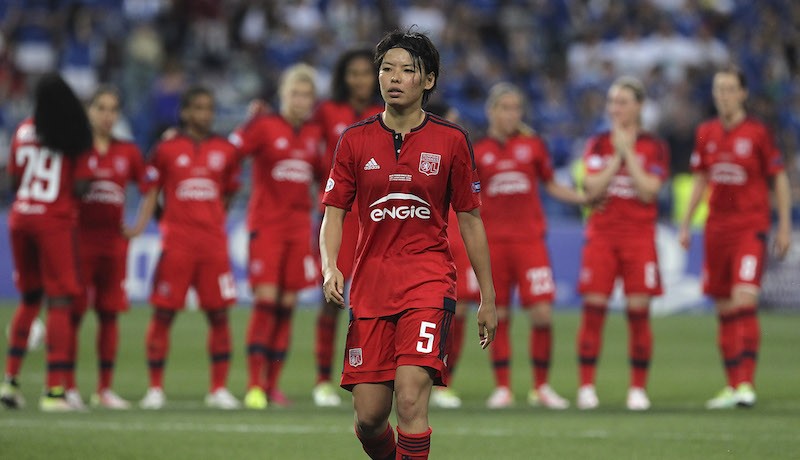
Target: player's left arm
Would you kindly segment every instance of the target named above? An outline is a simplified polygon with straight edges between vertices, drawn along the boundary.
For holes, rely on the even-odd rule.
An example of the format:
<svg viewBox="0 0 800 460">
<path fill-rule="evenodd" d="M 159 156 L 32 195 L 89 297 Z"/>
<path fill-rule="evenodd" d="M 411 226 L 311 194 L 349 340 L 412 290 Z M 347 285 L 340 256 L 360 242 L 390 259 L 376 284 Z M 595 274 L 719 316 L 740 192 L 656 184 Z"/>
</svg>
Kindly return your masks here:
<svg viewBox="0 0 800 460">
<path fill-rule="evenodd" d="M 571 187 L 559 183 L 554 179 L 551 180 L 544 183 L 544 187 L 548 194 L 562 202 L 578 205 L 584 205 L 588 203 L 585 195 L 579 191 Z"/>
<path fill-rule="evenodd" d="M 788 252 L 791 242 L 791 234 L 792 230 L 791 217 L 791 210 L 792 202 L 790 185 L 786 171 L 782 170 L 775 175 L 772 180 L 772 184 L 775 196 L 775 202 L 778 219 L 778 227 L 773 248 L 776 256 L 782 259 Z"/>
</svg>

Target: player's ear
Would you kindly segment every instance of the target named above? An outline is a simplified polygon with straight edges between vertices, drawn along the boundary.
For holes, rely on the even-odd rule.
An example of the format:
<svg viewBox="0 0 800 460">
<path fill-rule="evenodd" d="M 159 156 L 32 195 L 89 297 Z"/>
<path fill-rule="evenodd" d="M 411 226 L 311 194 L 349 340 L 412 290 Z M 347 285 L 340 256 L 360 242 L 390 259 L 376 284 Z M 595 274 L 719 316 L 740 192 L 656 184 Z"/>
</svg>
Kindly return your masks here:
<svg viewBox="0 0 800 460">
<path fill-rule="evenodd" d="M 436 79 L 435 73 L 431 72 L 426 75 L 425 87 L 424 90 L 430 90 L 434 87 Z"/>
</svg>

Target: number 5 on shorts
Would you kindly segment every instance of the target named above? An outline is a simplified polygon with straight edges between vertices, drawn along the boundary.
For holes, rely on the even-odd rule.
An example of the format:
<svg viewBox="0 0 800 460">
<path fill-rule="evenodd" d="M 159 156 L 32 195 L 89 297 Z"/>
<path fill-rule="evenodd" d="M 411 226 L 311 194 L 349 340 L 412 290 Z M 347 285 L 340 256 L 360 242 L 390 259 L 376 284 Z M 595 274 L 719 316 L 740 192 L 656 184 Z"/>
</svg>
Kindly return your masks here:
<svg viewBox="0 0 800 460">
<path fill-rule="evenodd" d="M 425 339 L 418 341 L 417 345 L 416 350 L 421 353 L 430 353 L 433 349 L 433 345 L 435 337 L 432 332 L 429 332 L 429 330 L 436 330 L 436 324 L 431 322 L 423 321 L 420 326 L 420 338 Z"/>
</svg>

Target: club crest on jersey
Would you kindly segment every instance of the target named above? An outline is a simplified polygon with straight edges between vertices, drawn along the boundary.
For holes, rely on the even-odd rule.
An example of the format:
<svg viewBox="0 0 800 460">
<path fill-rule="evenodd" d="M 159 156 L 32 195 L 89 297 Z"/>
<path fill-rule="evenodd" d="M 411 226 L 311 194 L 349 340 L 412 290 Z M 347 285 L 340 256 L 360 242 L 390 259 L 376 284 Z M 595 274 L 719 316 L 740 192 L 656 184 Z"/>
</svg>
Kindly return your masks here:
<svg viewBox="0 0 800 460">
<path fill-rule="evenodd" d="M 420 156 L 419 168 L 419 172 L 424 174 L 428 176 L 437 175 L 439 172 L 441 159 L 441 155 L 432 153 L 426 153 L 422 152 Z"/>
<path fill-rule="evenodd" d="M 176 160 L 176 165 L 180 167 L 186 167 L 190 164 L 190 160 L 187 154 L 180 154 Z"/>
<path fill-rule="evenodd" d="M 215 171 L 219 171 L 223 169 L 225 164 L 225 159 L 224 154 L 220 151 L 211 151 L 208 156 L 208 168 Z"/>
<path fill-rule="evenodd" d="M 351 367 L 358 367 L 363 364 L 362 348 L 353 348 L 348 350 L 348 356 L 349 360 L 348 360 Z"/>
<path fill-rule="evenodd" d="M 752 143 L 750 139 L 744 138 L 740 138 L 735 140 L 734 145 L 734 152 L 737 156 L 741 157 L 745 157 L 749 156 L 752 150 Z"/>
<path fill-rule="evenodd" d="M 533 153 L 529 145 L 519 145 L 514 148 L 514 156 L 519 162 L 526 163 L 530 162 L 533 156 Z"/>
<path fill-rule="evenodd" d="M 124 175 L 127 173 L 128 167 L 128 162 L 126 158 L 116 158 L 114 162 L 114 168 L 116 172 L 120 175 Z"/>
</svg>

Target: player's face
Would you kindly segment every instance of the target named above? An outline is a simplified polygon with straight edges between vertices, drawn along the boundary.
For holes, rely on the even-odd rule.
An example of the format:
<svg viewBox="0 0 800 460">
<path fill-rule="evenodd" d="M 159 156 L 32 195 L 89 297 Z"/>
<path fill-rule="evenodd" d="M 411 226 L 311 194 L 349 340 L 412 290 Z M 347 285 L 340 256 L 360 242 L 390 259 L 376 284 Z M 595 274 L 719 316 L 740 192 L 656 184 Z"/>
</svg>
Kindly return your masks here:
<svg viewBox="0 0 800 460">
<path fill-rule="evenodd" d="M 609 117 L 613 125 L 618 126 L 628 126 L 632 124 L 638 123 L 641 110 L 641 103 L 638 102 L 632 89 L 618 85 L 613 85 L 609 90 L 606 109 Z"/>
<path fill-rule="evenodd" d="M 282 99 L 282 104 L 285 108 L 285 114 L 290 118 L 297 120 L 304 120 L 310 117 L 312 111 L 315 103 L 316 95 L 314 87 L 310 82 L 304 81 L 296 81 L 285 90 Z"/>
<path fill-rule="evenodd" d="M 523 112 L 522 102 L 519 95 L 512 93 L 508 93 L 500 96 L 495 103 L 489 110 L 488 117 L 492 129 L 505 136 L 509 136 L 518 130 L 522 120 Z"/>
<path fill-rule="evenodd" d="M 394 48 L 387 51 L 381 63 L 378 77 L 382 97 L 388 105 L 401 108 L 417 105 L 421 107 L 422 97 L 424 90 L 432 88 L 436 79 L 432 73 L 423 76 L 423 70 L 416 66 L 409 52 L 401 48 Z"/>
<path fill-rule="evenodd" d="M 94 101 L 90 104 L 87 114 L 93 130 L 96 135 L 105 136 L 109 136 L 119 116 L 119 101 L 116 95 L 109 93 L 104 93 L 97 96 Z"/>
<path fill-rule="evenodd" d="M 357 100 L 364 101 L 371 99 L 373 96 L 375 88 L 375 80 L 374 67 L 371 61 L 365 58 L 359 57 L 351 60 L 348 64 L 345 71 L 345 83 L 348 89 L 350 97 Z"/>
<path fill-rule="evenodd" d="M 717 111 L 723 117 L 731 115 L 743 109 L 744 103 L 747 96 L 747 91 L 741 85 L 738 76 L 733 73 L 719 72 L 714 77 L 712 87 L 712 93 Z"/>
<path fill-rule="evenodd" d="M 188 129 L 204 133 L 210 132 L 213 124 L 215 107 L 213 98 L 209 95 L 205 94 L 199 94 L 194 96 L 188 106 L 182 110 L 181 115 L 183 121 Z"/>
</svg>

